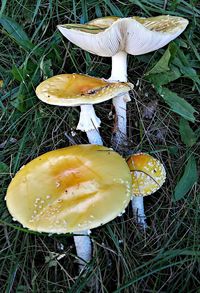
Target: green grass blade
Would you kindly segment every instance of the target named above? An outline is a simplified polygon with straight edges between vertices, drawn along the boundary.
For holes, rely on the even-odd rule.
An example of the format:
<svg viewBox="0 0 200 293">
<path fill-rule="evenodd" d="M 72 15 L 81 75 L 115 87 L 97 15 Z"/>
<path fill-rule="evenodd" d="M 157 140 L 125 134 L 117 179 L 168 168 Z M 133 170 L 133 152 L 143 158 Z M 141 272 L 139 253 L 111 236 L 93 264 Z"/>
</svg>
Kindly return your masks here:
<svg viewBox="0 0 200 293">
<path fill-rule="evenodd" d="M 0 19 L 0 23 L 7 32 L 11 38 L 15 40 L 18 45 L 21 46 L 26 49 L 32 49 L 34 46 L 29 39 L 28 35 L 26 34 L 21 25 L 20 25 L 15 21 L 9 17 L 5 16 L 2 16 Z"/>
</svg>

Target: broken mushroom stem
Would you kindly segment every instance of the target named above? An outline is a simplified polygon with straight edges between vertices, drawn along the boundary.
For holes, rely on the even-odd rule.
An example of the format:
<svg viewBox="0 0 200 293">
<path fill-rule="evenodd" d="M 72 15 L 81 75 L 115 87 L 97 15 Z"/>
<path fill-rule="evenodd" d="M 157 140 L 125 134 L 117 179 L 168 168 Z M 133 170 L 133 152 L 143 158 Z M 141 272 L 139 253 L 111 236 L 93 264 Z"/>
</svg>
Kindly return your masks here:
<svg viewBox="0 0 200 293">
<path fill-rule="evenodd" d="M 86 230 L 78 232 L 77 231 L 77 235 L 74 235 L 74 242 L 75 244 L 78 261 L 79 267 L 79 273 L 80 275 L 83 271 L 84 273 L 85 266 L 91 261 L 92 251 L 92 245 L 91 240 L 89 234 L 90 234 L 90 230 Z"/>
<path fill-rule="evenodd" d="M 77 128 L 79 130 L 86 132 L 87 137 L 90 144 L 100 145 L 104 145 L 100 134 L 98 129 L 100 126 L 101 121 L 96 115 L 93 105 L 81 105 L 80 107 L 81 109 L 79 121 Z M 77 233 L 80 235 L 74 235 L 73 238 L 74 240 L 79 267 L 79 274 L 84 273 L 85 271 L 85 267 L 88 265 L 92 258 L 92 250 L 93 252 L 92 244 L 90 236 L 90 230 L 84 230 Z"/>
<path fill-rule="evenodd" d="M 101 121 L 97 116 L 94 109 L 93 105 L 81 105 L 80 108 L 81 108 L 79 121 L 77 126 L 77 130 L 82 130 L 80 131 L 86 132 L 87 137 L 90 144 L 103 145 L 103 142 L 100 134 L 98 129 L 100 126 Z"/>
<path fill-rule="evenodd" d="M 147 228 L 146 217 L 144 210 L 144 201 L 143 196 L 132 196 L 132 198 L 131 203 L 134 217 L 136 222 L 141 228 L 145 230 Z"/>
<path fill-rule="evenodd" d="M 113 99 L 113 103 L 115 110 L 116 115 L 115 120 L 116 118 L 116 124 L 115 131 L 113 139 L 113 145 L 115 149 L 117 149 L 124 144 L 126 144 L 127 138 L 127 122 L 126 105 L 129 100 L 130 102 L 130 97 L 128 93 L 122 95 L 120 95 L 114 98 Z M 112 57 L 112 65 L 111 76 L 108 80 L 113 81 L 127 82 L 127 53 L 123 51 L 120 51 Z"/>
</svg>

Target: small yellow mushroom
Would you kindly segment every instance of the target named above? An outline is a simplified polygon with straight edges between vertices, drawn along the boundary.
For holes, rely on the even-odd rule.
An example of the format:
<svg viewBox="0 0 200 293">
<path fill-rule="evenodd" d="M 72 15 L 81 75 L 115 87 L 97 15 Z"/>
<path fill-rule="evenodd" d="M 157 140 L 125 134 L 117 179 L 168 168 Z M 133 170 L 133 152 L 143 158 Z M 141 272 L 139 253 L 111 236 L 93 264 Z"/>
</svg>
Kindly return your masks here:
<svg viewBox="0 0 200 293">
<path fill-rule="evenodd" d="M 146 217 L 144 211 L 144 206 L 143 197 L 147 196 L 155 192 L 162 186 L 165 181 L 166 177 L 166 172 L 164 167 L 161 162 L 148 154 L 144 153 L 137 153 L 139 154 L 134 154 L 127 158 L 127 163 L 129 167 L 131 173 L 132 179 L 132 205 L 133 213 L 136 219 L 136 221 L 144 230 L 147 226 L 146 221 Z"/>
</svg>

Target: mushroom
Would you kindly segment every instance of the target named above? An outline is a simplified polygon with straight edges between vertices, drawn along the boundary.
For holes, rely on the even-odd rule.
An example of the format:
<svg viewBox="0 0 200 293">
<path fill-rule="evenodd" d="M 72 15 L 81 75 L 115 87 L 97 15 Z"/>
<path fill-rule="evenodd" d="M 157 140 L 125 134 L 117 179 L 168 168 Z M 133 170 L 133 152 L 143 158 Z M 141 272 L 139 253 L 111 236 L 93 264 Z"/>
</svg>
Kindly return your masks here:
<svg viewBox="0 0 200 293">
<path fill-rule="evenodd" d="M 158 190 L 162 186 L 165 181 L 166 175 L 165 169 L 161 162 L 148 154 L 144 153 L 136 153 L 127 158 L 127 163 L 131 172 L 132 178 L 132 207 L 134 215 L 138 224 L 144 229 L 147 227 L 146 221 L 146 217 L 144 212 L 144 208 L 143 197 L 150 195 Z"/>
<path fill-rule="evenodd" d="M 63 35 L 74 44 L 91 53 L 94 54 L 105 57 L 112 57 L 112 68 L 110 80 L 127 82 L 127 53 L 133 55 L 141 55 L 158 49 L 164 46 L 177 37 L 183 32 L 188 24 L 188 20 L 180 17 L 165 15 L 147 18 L 139 17 L 120 18 L 118 17 L 105 17 L 96 19 L 84 24 L 70 24 L 58 25 L 58 28 Z M 116 111 L 116 120 L 117 124 L 114 142 L 115 146 L 121 145 L 126 141 L 127 135 L 126 125 L 127 121 L 126 114 L 126 103 L 131 100 L 127 93 L 124 95 L 118 96 L 113 99 L 113 103 Z"/>
<path fill-rule="evenodd" d="M 77 145 L 48 152 L 36 158 L 20 169 L 12 180 L 8 188 L 7 193 L 5 198 L 8 209 L 13 218 L 21 223 L 24 227 L 38 232 L 57 233 L 76 233 L 80 235 L 74 237 L 77 252 L 79 260 L 79 265 L 80 272 L 90 260 L 92 251 L 91 242 L 89 235 L 89 230 L 100 226 L 112 220 L 120 214 L 125 209 L 129 202 L 131 197 L 131 175 L 128 166 L 123 158 L 117 153 L 107 147 L 94 145 Z"/>
<path fill-rule="evenodd" d="M 97 78 L 91 77 L 87 75 L 77 74 L 60 74 L 52 77 L 42 82 L 36 89 L 36 93 L 39 99 L 46 103 L 54 105 L 63 106 L 80 106 L 81 108 L 80 117 L 77 129 L 87 132 L 86 133 L 90 143 L 94 144 L 103 145 L 98 129 L 100 125 L 101 121 L 96 115 L 93 106 L 93 104 L 99 103 L 110 99 L 115 96 L 123 94 L 129 91 L 132 87 L 132 83 L 116 82 L 111 82 L 104 79 Z"/>
</svg>

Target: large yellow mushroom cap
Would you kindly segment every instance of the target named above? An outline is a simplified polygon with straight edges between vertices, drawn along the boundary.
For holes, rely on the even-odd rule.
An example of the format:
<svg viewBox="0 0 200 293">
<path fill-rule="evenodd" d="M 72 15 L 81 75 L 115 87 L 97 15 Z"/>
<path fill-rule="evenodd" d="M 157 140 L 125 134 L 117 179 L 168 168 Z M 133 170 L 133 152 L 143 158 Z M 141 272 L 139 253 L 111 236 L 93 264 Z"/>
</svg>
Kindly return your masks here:
<svg viewBox="0 0 200 293">
<path fill-rule="evenodd" d="M 151 194 L 158 190 L 163 184 L 164 183 L 166 178 L 166 174 L 165 169 L 161 162 L 148 154 L 144 153 L 137 153 L 139 154 L 134 154 L 130 156 L 127 160 L 127 163 L 130 169 L 132 177 L 132 194 L 135 196 L 146 196 Z"/>
<path fill-rule="evenodd" d="M 65 106 L 78 106 L 86 104 L 94 104 L 102 102 L 111 99 L 120 94 L 126 93 L 133 88 L 133 84 L 126 82 L 110 82 L 103 79 L 92 77 L 87 75 L 79 74 L 60 74 L 52 77 L 42 82 L 36 89 L 36 93 L 39 99 L 46 103 L 54 105 Z"/>
<path fill-rule="evenodd" d="M 8 188 L 6 196 L 6 204 L 11 215 L 25 227 L 36 231 L 43 232 L 58 233 L 75 232 L 97 227 L 112 220 L 124 210 L 130 201 L 131 193 L 131 177 L 129 169 L 124 159 L 118 154 L 111 149 L 102 146 L 90 145 L 78 145 L 49 152 L 40 156 L 27 164 L 15 175 Z"/>
</svg>

